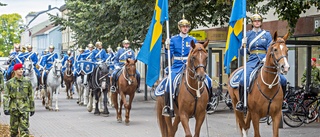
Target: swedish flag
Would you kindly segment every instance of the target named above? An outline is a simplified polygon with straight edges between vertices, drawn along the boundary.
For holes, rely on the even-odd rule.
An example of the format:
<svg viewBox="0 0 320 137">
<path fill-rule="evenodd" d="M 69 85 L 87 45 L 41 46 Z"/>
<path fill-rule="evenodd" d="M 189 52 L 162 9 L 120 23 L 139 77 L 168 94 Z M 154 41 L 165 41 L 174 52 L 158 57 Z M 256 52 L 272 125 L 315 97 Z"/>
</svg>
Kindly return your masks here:
<svg viewBox="0 0 320 137">
<path fill-rule="evenodd" d="M 158 80 L 160 71 L 160 59 L 162 36 L 162 26 L 165 21 L 169 19 L 168 12 L 168 0 L 156 0 L 156 3 L 154 13 L 147 35 L 141 48 L 138 54 L 137 59 L 141 61 L 146 64 L 147 64 L 148 68 L 147 67 L 146 84 L 149 86 L 153 86 L 154 83 Z"/>
<path fill-rule="evenodd" d="M 238 50 L 241 46 L 241 41 L 243 37 L 243 18 L 247 17 L 246 16 L 246 0 L 235 0 L 233 4 L 231 15 L 229 23 L 228 34 L 226 45 L 226 51 L 224 59 L 224 66 L 227 74 L 231 73 L 230 72 L 230 62 L 238 57 Z"/>
</svg>

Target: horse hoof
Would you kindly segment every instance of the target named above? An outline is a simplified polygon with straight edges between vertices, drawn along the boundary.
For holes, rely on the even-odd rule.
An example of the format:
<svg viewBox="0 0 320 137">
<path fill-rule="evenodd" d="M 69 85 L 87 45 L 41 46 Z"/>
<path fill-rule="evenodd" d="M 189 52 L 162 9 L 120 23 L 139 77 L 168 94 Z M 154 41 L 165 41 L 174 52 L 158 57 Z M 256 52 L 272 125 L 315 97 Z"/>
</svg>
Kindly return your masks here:
<svg viewBox="0 0 320 137">
<path fill-rule="evenodd" d="M 122 123 L 122 119 L 120 118 L 118 118 L 117 121 L 118 123 Z"/>
<path fill-rule="evenodd" d="M 60 111 L 58 110 L 60 109 L 55 109 L 56 112 Z"/>
<path fill-rule="evenodd" d="M 129 126 L 130 121 L 129 120 L 125 120 L 126 127 L 127 126 Z"/>
<path fill-rule="evenodd" d="M 88 112 L 92 112 L 93 108 L 91 107 L 87 107 Z"/>
<path fill-rule="evenodd" d="M 95 116 L 99 116 L 100 114 L 100 112 L 94 112 L 94 113 Z"/>
<path fill-rule="evenodd" d="M 73 97 L 70 97 L 70 99 L 73 99 Z"/>
<path fill-rule="evenodd" d="M 109 117 L 109 114 L 103 114 L 104 117 Z"/>
<path fill-rule="evenodd" d="M 48 105 L 47 107 L 46 105 L 45 109 L 49 109 Z"/>
</svg>

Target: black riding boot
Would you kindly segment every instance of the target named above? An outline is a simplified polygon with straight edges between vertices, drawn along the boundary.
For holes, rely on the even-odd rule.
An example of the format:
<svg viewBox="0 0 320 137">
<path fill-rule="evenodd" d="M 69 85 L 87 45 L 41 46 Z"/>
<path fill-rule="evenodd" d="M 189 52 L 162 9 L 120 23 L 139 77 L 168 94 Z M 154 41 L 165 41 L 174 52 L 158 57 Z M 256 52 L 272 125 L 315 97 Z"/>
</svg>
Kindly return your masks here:
<svg viewBox="0 0 320 137">
<path fill-rule="evenodd" d="M 114 93 L 116 92 L 116 86 L 115 88 L 116 82 L 115 77 L 114 75 L 111 79 L 111 84 L 110 91 Z"/>
<path fill-rule="evenodd" d="M 240 85 L 239 88 L 239 100 L 236 105 L 236 110 L 241 111 L 239 112 L 244 112 L 244 110 L 245 112 L 243 103 L 244 97 L 243 98 L 244 93 L 243 87 L 244 89 L 244 87 Z"/>
<path fill-rule="evenodd" d="M 206 109 L 208 114 L 210 114 L 214 112 L 215 108 L 214 104 L 215 106 L 216 104 L 215 103 L 213 93 L 211 88 L 210 90 L 208 89 L 209 100 L 208 101 L 207 108 Z"/>
<path fill-rule="evenodd" d="M 61 75 L 61 87 L 64 88 L 65 87 L 63 83 L 63 75 Z"/>
<path fill-rule="evenodd" d="M 140 88 L 140 77 L 138 76 L 136 76 L 137 82 L 137 93 L 141 93 Z"/>
<path fill-rule="evenodd" d="M 170 93 L 169 92 L 165 92 L 164 96 L 165 94 L 165 98 L 164 102 L 165 100 L 165 105 L 162 111 L 162 115 L 165 116 L 170 117 L 174 117 L 174 113 L 173 110 L 170 109 Z"/>
<path fill-rule="evenodd" d="M 285 85 L 280 86 L 282 87 L 283 95 L 283 99 L 285 99 L 285 96 L 287 91 L 285 90 L 287 90 L 287 86 Z M 285 104 L 285 102 L 283 102 L 282 107 L 282 109 L 286 109 L 287 107 Z"/>
</svg>

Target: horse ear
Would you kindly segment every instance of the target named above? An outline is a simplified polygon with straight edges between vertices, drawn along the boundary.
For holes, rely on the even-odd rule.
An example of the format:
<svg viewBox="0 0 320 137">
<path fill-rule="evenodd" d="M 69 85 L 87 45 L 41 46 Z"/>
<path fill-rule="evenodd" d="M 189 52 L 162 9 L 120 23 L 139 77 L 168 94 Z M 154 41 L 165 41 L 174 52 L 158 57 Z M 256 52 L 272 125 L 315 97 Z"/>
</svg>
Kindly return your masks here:
<svg viewBox="0 0 320 137">
<path fill-rule="evenodd" d="M 290 34 L 289 33 L 289 32 L 282 38 L 286 41 Z"/>
<path fill-rule="evenodd" d="M 278 37 L 277 31 L 275 31 L 273 39 L 273 41 L 277 41 L 277 37 Z"/>
<path fill-rule="evenodd" d="M 138 60 L 135 60 L 135 64 L 137 61 Z"/>
<path fill-rule="evenodd" d="M 209 41 L 210 40 L 206 40 L 204 44 L 203 45 L 206 50 L 207 45 L 208 47 Z"/>
<path fill-rule="evenodd" d="M 126 59 L 127 64 L 129 64 L 129 58 Z"/>
<path fill-rule="evenodd" d="M 195 44 L 193 40 L 191 40 L 191 43 L 192 49 L 195 49 Z"/>
</svg>

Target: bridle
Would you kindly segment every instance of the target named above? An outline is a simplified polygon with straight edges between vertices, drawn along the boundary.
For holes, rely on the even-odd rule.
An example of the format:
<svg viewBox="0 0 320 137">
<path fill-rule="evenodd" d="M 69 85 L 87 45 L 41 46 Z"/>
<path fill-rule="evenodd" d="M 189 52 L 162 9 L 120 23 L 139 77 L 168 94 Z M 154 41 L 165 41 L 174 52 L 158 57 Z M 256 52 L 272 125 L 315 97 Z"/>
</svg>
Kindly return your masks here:
<svg viewBox="0 0 320 137">
<path fill-rule="evenodd" d="M 71 70 L 72 66 L 72 64 L 68 59 L 67 61 L 67 65 L 66 72 L 66 76 L 72 76 L 72 68 Z"/>
<path fill-rule="evenodd" d="M 59 62 L 55 61 L 54 60 L 53 67 L 54 68 L 53 71 L 54 77 L 58 77 L 58 78 L 62 75 L 58 75 L 58 72 L 62 71 L 61 70 L 61 66 L 60 64 L 60 68 L 58 68 L 57 63 Z M 61 64 L 61 62 L 59 63 Z M 61 74 L 61 73 L 60 72 L 60 74 Z"/>
<path fill-rule="evenodd" d="M 207 63 L 207 61 L 205 65 L 201 63 L 199 65 L 195 66 L 194 63 L 194 62 L 196 58 L 197 57 L 191 55 L 194 54 L 196 52 L 200 52 L 200 59 L 202 56 L 201 52 L 202 50 L 205 54 L 207 53 L 204 49 L 200 48 L 199 48 L 196 50 L 192 49 L 191 53 L 189 54 L 192 56 L 190 60 L 190 66 L 193 66 L 191 67 L 192 68 L 188 67 L 188 71 L 189 69 L 191 73 L 192 72 L 194 76 L 192 78 L 189 74 L 189 77 L 192 79 L 197 79 L 195 78 L 196 70 L 199 68 L 204 68 L 205 72 L 206 71 Z"/>
<path fill-rule="evenodd" d="M 135 67 L 135 64 L 132 64 L 128 63 L 128 64 L 124 66 L 124 69 L 123 74 L 125 81 L 126 79 L 128 83 L 130 86 L 133 82 L 134 81 L 130 78 L 131 76 L 136 77 L 136 71 L 132 72 L 134 73 L 132 74 L 129 73 L 129 69 L 132 67 Z"/>
</svg>

